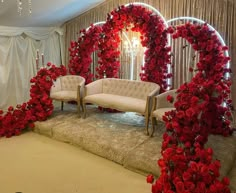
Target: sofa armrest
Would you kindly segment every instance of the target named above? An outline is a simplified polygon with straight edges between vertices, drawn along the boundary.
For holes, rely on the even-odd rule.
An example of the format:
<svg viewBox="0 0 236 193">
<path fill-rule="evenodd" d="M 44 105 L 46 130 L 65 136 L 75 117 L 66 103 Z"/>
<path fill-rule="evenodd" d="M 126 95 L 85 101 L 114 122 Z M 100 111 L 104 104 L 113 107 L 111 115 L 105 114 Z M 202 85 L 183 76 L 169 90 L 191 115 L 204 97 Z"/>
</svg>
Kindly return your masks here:
<svg viewBox="0 0 236 193">
<path fill-rule="evenodd" d="M 170 90 L 160 94 L 156 96 L 155 97 L 154 101 L 155 100 L 154 104 L 155 102 L 155 107 L 154 105 L 153 110 L 161 108 L 173 108 L 174 106 L 174 101 L 175 103 L 177 93 L 175 92 L 177 91 L 175 88 L 174 90 Z M 174 100 L 171 104 L 168 100 L 167 102 L 167 96 L 170 95 L 174 98 Z"/>
<path fill-rule="evenodd" d="M 101 79 L 99 80 L 97 80 L 91 83 L 87 84 L 84 88 L 85 89 L 84 92 L 84 96 L 86 96 L 96 94 L 102 93 L 102 82 L 103 80 Z"/>
<path fill-rule="evenodd" d="M 146 99 L 146 111 L 148 114 L 149 116 L 150 114 L 152 109 L 153 103 L 153 97 L 159 94 L 160 88 L 159 84 L 158 87 L 154 89 L 151 93 L 149 93 Z"/>
<path fill-rule="evenodd" d="M 150 93 L 149 93 L 148 97 L 152 97 L 158 95 L 160 91 L 160 86 L 159 85 Z"/>
</svg>

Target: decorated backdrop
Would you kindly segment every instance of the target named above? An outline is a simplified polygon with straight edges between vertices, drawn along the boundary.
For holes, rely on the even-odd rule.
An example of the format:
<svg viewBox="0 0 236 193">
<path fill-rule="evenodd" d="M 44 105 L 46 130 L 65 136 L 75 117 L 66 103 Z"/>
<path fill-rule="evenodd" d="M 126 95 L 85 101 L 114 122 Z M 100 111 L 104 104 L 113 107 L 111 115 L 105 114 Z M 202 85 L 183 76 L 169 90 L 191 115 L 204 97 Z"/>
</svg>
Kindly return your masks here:
<svg viewBox="0 0 236 193">
<path fill-rule="evenodd" d="M 72 42 L 70 51 L 71 59 L 69 66 L 69 71 L 73 74 L 78 74 L 85 77 L 88 84 L 92 79 L 92 75 L 89 68 L 91 61 L 90 55 L 97 49 L 99 57 L 99 65 L 96 76 L 97 78 L 110 77 L 117 77 L 117 71 L 120 65 L 118 59 L 119 54 L 118 47 L 120 42 L 119 33 L 121 29 L 129 29 L 140 32 L 142 45 L 146 47 L 144 72 L 140 74 L 143 81 L 150 81 L 159 84 L 164 92 L 167 87 L 167 78 L 171 77 L 167 70 L 167 66 L 170 62 L 170 47 L 167 46 L 167 33 L 172 34 L 172 38 L 184 38 L 192 45 L 193 49 L 199 52 L 200 57 L 195 69 L 189 69 L 197 72 L 191 81 L 180 86 L 177 90 L 177 98 L 173 100 L 172 96 L 168 96 L 167 100 L 174 102 L 175 110 L 166 113 L 163 118 L 166 127 L 166 131 L 163 136 L 162 149 L 162 158 L 158 160 L 158 165 L 161 169 L 161 175 L 156 179 L 151 174 L 147 178 L 147 182 L 152 184 L 151 191 L 154 193 L 229 193 L 229 178 L 223 177 L 220 181 L 219 176 L 220 161 L 212 158 L 214 151 L 210 148 L 204 148 L 210 134 L 218 134 L 228 137 L 233 131 L 229 122 L 231 101 L 229 98 L 231 82 L 229 77 L 225 74 L 231 72 L 227 64 L 230 58 L 226 56 L 224 51 L 229 49 L 221 44 L 215 31 L 211 30 L 207 24 L 187 23 L 180 26 L 166 28 L 163 24 L 163 20 L 152 12 L 141 6 L 131 4 L 128 6 L 121 6 L 111 12 L 107 17 L 107 22 L 101 27 L 96 27 L 92 25 L 88 30 L 81 30 L 78 41 Z M 64 66 L 56 67 L 49 63 L 47 68 L 42 68 L 35 77 L 31 79 L 31 98 L 28 102 L 16 107 L 9 107 L 6 113 L 0 112 L 0 135 L 9 137 L 13 135 L 18 135 L 25 128 L 29 126 L 33 127 L 33 121 L 44 121 L 52 112 L 53 108 L 52 101 L 49 97 L 49 92 L 54 80 L 59 76 L 67 74 Z"/>
</svg>

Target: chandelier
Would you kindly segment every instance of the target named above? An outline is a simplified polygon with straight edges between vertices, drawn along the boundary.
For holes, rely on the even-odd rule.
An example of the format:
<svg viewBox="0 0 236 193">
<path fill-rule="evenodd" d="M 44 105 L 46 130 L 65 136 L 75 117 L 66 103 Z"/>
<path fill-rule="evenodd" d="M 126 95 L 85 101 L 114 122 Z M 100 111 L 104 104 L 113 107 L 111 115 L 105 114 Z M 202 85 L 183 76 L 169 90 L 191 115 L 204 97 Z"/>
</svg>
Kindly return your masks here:
<svg viewBox="0 0 236 193">
<path fill-rule="evenodd" d="M 20 14 L 18 15 L 22 15 L 23 5 L 23 4 L 22 0 L 16 0 L 17 6 L 17 12 Z M 28 13 L 31 14 L 32 12 L 32 0 L 28 0 Z M 5 0 L 1 0 L 2 4 L 4 1 Z"/>
<path fill-rule="evenodd" d="M 140 47 L 140 43 L 137 37 L 132 37 L 131 41 L 125 41 L 124 44 L 124 49 L 126 54 L 128 54 L 133 57 L 136 57 L 139 51 Z"/>
</svg>

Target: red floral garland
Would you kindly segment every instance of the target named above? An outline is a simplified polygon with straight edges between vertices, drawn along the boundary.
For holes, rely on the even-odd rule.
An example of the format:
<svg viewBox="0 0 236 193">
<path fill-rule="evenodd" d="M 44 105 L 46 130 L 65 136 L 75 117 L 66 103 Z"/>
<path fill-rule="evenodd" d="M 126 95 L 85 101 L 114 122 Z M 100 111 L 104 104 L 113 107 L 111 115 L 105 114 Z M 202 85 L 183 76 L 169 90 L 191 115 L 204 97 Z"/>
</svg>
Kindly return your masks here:
<svg viewBox="0 0 236 193">
<path fill-rule="evenodd" d="M 121 6 L 114 10 L 108 15 L 106 23 L 102 26 L 102 30 L 98 30 L 94 27 L 96 33 L 83 31 L 83 36 L 79 38 L 78 42 L 72 42 L 70 50 L 71 56 L 69 67 L 71 74 L 75 73 L 83 76 L 83 72 L 89 72 L 89 66 L 91 62 L 91 52 L 96 50 L 98 46 L 99 67 L 95 70 L 97 71 L 96 78 L 103 78 L 105 74 L 108 77 L 118 77 L 118 73 L 120 65 L 119 58 L 120 53 L 118 50 L 120 39 L 119 33 L 124 29 L 128 30 L 130 27 L 132 31 L 141 32 L 141 42 L 142 46 L 147 48 L 145 54 L 145 65 L 143 69 L 144 72 L 140 74 L 142 80 L 147 81 L 154 82 L 160 85 L 163 92 L 167 87 L 167 79 L 173 75 L 167 73 L 167 66 L 170 62 L 170 47 L 167 47 L 167 32 L 163 20 L 158 16 L 144 7 L 130 4 L 129 6 Z M 87 44 L 83 43 L 87 39 Z M 90 40 L 93 36 L 93 41 Z M 90 44 L 95 44 L 94 47 Z M 96 42 L 98 40 L 98 45 Z"/>
<path fill-rule="evenodd" d="M 68 65 L 70 74 L 76 75 L 75 74 L 82 76 L 86 79 L 86 83 L 88 83 L 92 82 L 93 74 L 92 74 L 90 69 L 90 65 L 92 61 L 91 56 L 92 53 L 98 49 L 98 41 L 101 35 L 101 27 L 97 26 L 91 25 L 88 30 L 84 29 L 80 31 L 80 35 L 79 36 L 78 41 L 71 41 L 71 47 L 69 48 L 70 56 L 71 57 Z"/>
<path fill-rule="evenodd" d="M 66 68 L 63 66 L 57 67 L 48 63 L 48 68 L 43 68 L 39 70 L 36 76 L 32 78 L 30 82 L 32 83 L 30 91 L 30 95 L 31 99 L 26 103 L 19 105 L 17 105 L 15 109 L 11 106 L 9 107 L 7 112 L 5 113 L 0 109 L 0 136 L 3 137 L 3 136 L 10 137 L 15 135 L 19 135 L 24 129 L 28 127 L 33 128 L 35 121 L 42 121 L 46 119 L 52 112 L 53 108 L 52 101 L 49 96 L 51 87 L 54 79 L 55 81 L 57 77 L 66 74 Z"/>
<path fill-rule="evenodd" d="M 177 101 L 174 103 L 176 110 L 166 113 L 163 119 L 166 125 L 166 131 L 163 136 L 162 151 L 161 151 L 163 158 L 159 159 L 158 164 L 161 169 L 161 175 L 155 182 L 152 175 L 147 176 L 147 182 L 152 183 L 152 193 L 161 193 L 165 192 L 172 193 L 230 193 L 229 184 L 229 179 L 225 177 L 221 180 L 218 179 L 220 175 L 219 173 L 220 163 L 217 159 L 215 162 L 212 158 L 213 152 L 211 148 L 205 149 L 204 145 L 207 141 L 209 134 L 221 134 L 225 136 L 232 134 L 232 130 L 229 125 L 229 118 L 230 114 L 229 107 L 222 107 L 223 101 L 230 104 L 229 95 L 231 82 L 224 76 L 226 72 L 231 72 L 225 67 L 230 58 L 224 56 L 224 51 L 228 48 L 221 45 L 214 31 L 210 30 L 207 24 L 201 25 L 188 23 L 174 29 L 170 27 L 169 31 L 174 32 L 173 38 L 181 37 L 186 39 L 200 55 L 199 61 L 197 64 L 197 73 L 190 83 L 183 84 L 178 90 Z M 172 97 L 168 97 L 169 102 Z"/>
</svg>

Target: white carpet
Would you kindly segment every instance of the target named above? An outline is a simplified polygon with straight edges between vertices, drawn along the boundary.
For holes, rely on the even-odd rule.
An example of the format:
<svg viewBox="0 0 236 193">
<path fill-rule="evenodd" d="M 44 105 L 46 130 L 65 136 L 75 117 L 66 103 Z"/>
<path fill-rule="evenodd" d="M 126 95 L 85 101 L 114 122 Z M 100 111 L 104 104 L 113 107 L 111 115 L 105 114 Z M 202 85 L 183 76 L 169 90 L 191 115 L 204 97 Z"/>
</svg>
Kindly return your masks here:
<svg viewBox="0 0 236 193">
<path fill-rule="evenodd" d="M 0 138 L 0 193 L 13 193 L 17 192 L 28 193 L 151 193 L 151 186 L 146 183 L 146 177 L 128 170 L 117 164 L 105 159 L 84 151 L 77 147 L 50 139 L 35 133 L 29 132 L 20 136 L 9 138 Z"/>
</svg>

